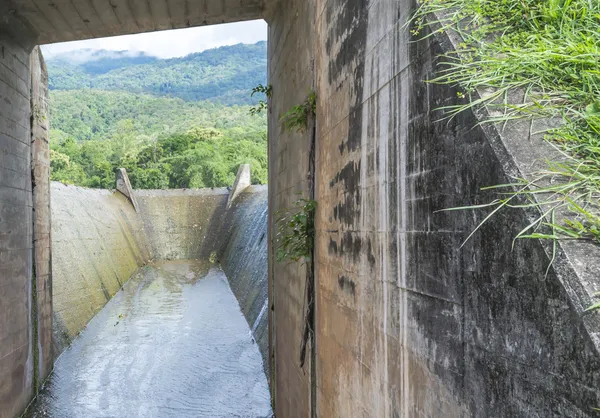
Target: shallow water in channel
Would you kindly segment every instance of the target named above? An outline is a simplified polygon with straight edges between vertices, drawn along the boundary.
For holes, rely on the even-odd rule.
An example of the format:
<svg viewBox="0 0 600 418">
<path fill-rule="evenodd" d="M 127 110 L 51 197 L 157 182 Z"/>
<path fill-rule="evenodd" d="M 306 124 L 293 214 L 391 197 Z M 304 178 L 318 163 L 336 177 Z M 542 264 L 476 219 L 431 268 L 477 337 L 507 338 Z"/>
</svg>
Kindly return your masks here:
<svg viewBox="0 0 600 418">
<path fill-rule="evenodd" d="M 193 261 L 155 262 L 139 270 L 94 319 L 57 361 L 53 372 L 38 397 L 27 411 L 25 417 L 271 417 L 270 396 L 258 347 L 251 338 L 248 325 L 221 269 L 210 263 Z"/>
</svg>

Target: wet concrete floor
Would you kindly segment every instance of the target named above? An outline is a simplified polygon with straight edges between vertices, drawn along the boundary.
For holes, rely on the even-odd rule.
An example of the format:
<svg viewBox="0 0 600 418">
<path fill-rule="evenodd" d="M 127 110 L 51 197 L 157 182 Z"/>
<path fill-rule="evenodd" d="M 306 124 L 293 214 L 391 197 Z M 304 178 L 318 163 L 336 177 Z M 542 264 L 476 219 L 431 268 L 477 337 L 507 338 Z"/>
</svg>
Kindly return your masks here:
<svg viewBox="0 0 600 418">
<path fill-rule="evenodd" d="M 193 261 L 156 262 L 139 270 L 95 318 L 58 360 L 53 373 L 25 416 L 34 417 L 271 417 L 270 396 L 258 347 L 251 338 L 249 328 L 221 269 L 208 263 Z"/>
</svg>

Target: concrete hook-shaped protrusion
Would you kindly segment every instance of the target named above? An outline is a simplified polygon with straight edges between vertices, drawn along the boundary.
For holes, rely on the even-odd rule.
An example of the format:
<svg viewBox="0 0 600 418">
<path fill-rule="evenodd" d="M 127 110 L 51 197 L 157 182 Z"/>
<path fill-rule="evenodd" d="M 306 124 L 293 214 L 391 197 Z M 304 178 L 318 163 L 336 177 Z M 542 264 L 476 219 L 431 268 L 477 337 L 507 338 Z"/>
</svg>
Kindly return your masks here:
<svg viewBox="0 0 600 418">
<path fill-rule="evenodd" d="M 230 208 L 234 200 L 238 197 L 241 192 L 251 185 L 251 169 L 249 164 L 242 164 L 239 168 L 234 184 L 230 192 L 229 197 L 227 203 L 227 209 Z"/>
<path fill-rule="evenodd" d="M 116 190 L 124 195 L 130 201 L 134 208 L 137 214 L 139 212 L 139 208 L 133 192 L 133 190 L 125 168 L 119 168 L 116 173 Z"/>
</svg>

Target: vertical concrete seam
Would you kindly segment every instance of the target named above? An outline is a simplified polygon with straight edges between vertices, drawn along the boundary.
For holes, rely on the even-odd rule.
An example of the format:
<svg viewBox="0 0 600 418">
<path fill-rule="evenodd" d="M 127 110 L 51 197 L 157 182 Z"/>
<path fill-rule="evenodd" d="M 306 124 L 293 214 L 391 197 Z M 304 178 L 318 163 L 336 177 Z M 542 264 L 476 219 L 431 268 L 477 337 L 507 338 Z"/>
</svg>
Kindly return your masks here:
<svg viewBox="0 0 600 418">
<path fill-rule="evenodd" d="M 31 168 L 30 180 L 31 182 L 32 204 L 32 217 L 31 221 L 32 225 L 32 254 L 31 295 L 31 323 L 33 358 L 33 395 L 37 395 L 38 390 L 39 372 L 39 357 L 40 351 L 38 346 L 39 342 L 39 332 L 38 328 L 39 324 L 38 308 L 39 300 L 37 290 L 37 264 L 36 237 L 36 191 L 36 173 L 34 126 L 36 122 L 36 116 L 33 90 L 34 88 L 33 78 L 34 71 L 38 70 L 37 66 L 31 69 L 31 76 L 32 80 L 30 88 L 30 101 L 31 105 L 30 120 L 30 150 L 31 156 L 30 160 Z M 34 48 L 33 54 L 38 54 Z"/>
<path fill-rule="evenodd" d="M 401 102 L 399 154 L 400 164 L 400 177 L 399 181 L 400 193 L 400 202 L 401 221 L 399 230 L 400 238 L 400 269 L 401 309 L 399 309 L 402 334 L 401 339 L 402 348 L 401 352 L 402 370 L 402 390 L 401 394 L 403 401 L 403 416 L 409 418 L 409 380 L 407 334 L 408 322 L 406 265 L 407 261 L 406 246 L 407 214 L 407 208 L 406 204 L 407 194 L 407 180 L 406 176 L 408 129 L 408 119 L 409 121 L 407 92 L 409 91 L 408 75 L 401 77 L 401 85 L 400 92 Z"/>
</svg>

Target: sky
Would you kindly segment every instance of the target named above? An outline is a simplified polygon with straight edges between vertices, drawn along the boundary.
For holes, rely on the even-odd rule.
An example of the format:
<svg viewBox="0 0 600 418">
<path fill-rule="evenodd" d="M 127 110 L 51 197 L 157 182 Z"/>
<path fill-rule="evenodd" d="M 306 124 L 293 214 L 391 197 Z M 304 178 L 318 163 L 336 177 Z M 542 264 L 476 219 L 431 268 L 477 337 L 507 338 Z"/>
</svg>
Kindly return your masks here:
<svg viewBox="0 0 600 418">
<path fill-rule="evenodd" d="M 164 58 L 180 57 L 193 53 L 221 46 L 243 43 L 254 43 L 267 39 L 267 24 L 262 20 L 182 29 L 106 38 L 61 43 L 43 46 L 42 49 L 45 56 L 50 57 L 56 54 L 81 49 L 93 49 L 142 51 L 152 55 Z"/>
</svg>

